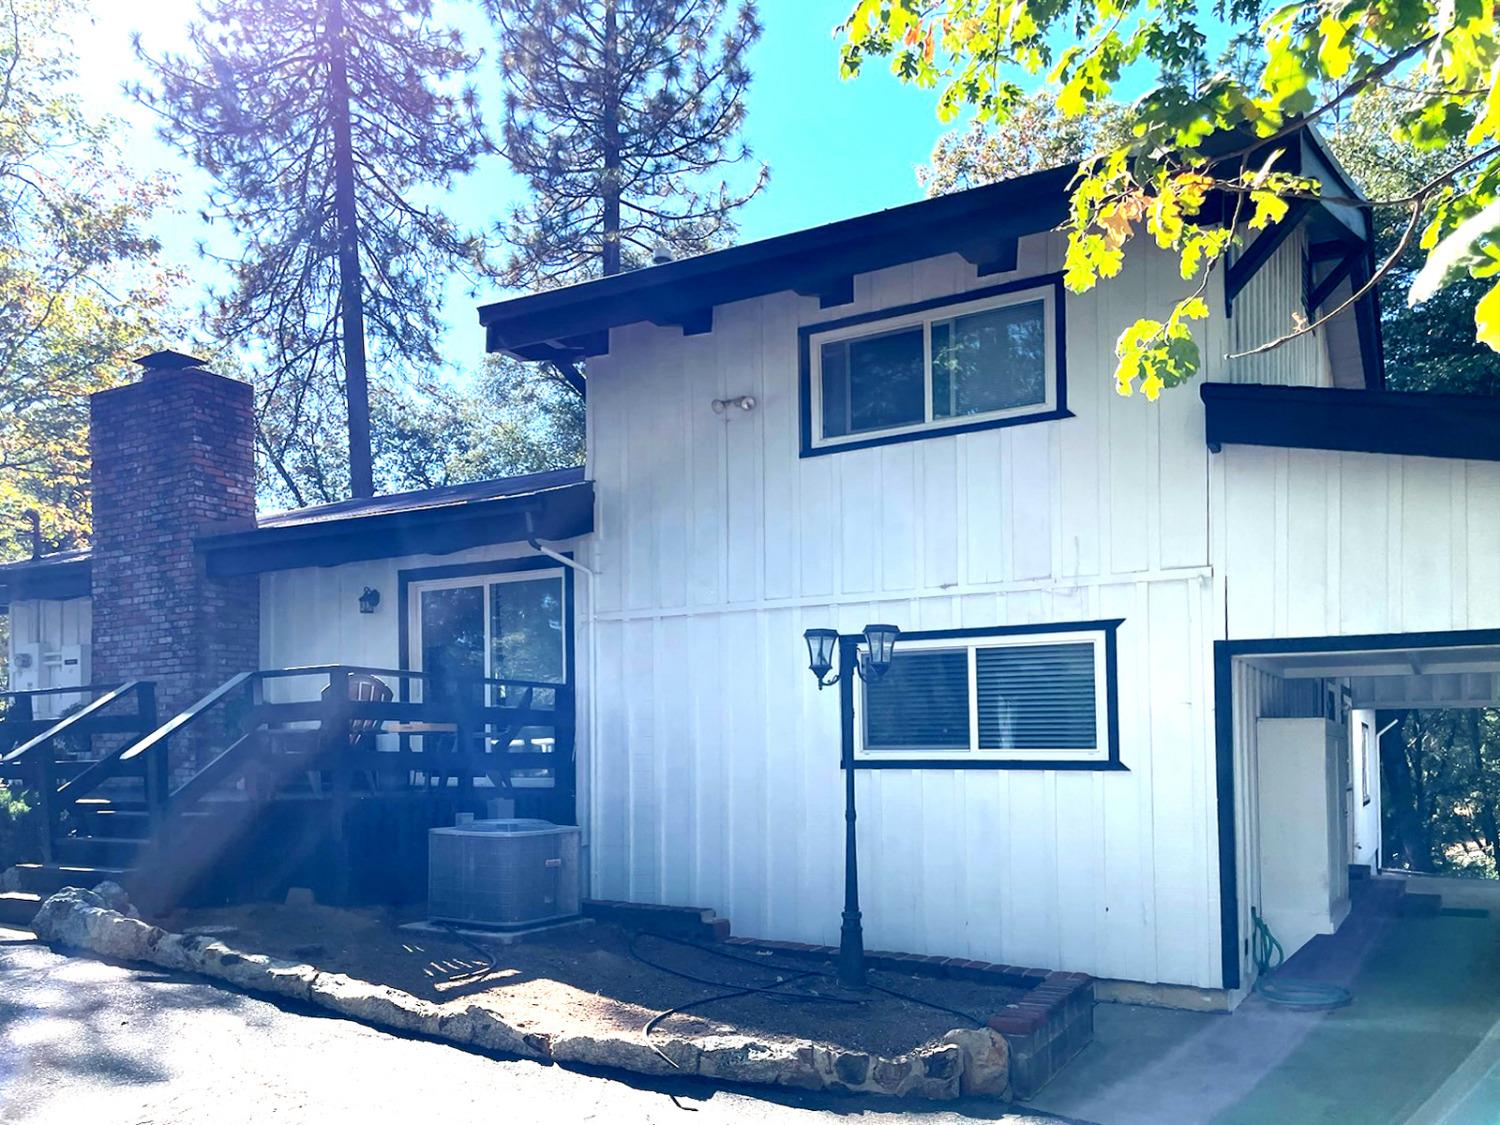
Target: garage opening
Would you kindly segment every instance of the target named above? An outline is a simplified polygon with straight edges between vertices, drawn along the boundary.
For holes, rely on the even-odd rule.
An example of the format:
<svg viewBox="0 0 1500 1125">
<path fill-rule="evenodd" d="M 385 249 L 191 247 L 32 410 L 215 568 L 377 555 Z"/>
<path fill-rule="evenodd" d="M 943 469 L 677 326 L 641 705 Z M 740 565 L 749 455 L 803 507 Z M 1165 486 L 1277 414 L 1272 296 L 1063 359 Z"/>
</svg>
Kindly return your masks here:
<svg viewBox="0 0 1500 1125">
<path fill-rule="evenodd" d="M 1253 980 L 1252 940 L 1259 919 L 1290 957 L 1320 935 L 1336 933 L 1360 901 L 1361 882 L 1386 872 L 1494 877 L 1500 803 L 1500 632 L 1476 632 L 1218 642 L 1216 653 L 1219 733 L 1221 879 L 1226 987 Z"/>
</svg>

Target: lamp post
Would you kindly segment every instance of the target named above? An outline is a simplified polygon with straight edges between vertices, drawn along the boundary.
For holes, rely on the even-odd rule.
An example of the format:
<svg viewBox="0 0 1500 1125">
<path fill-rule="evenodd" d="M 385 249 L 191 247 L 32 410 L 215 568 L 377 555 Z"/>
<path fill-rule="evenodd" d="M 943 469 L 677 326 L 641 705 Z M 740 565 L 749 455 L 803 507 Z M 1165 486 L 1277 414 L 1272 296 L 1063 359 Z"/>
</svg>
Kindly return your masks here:
<svg viewBox="0 0 1500 1125">
<path fill-rule="evenodd" d="M 854 675 L 865 681 L 878 680 L 888 671 L 900 629 L 892 625 L 871 624 L 859 635 L 840 635 L 836 630 L 821 628 L 808 629 L 803 636 L 808 646 L 809 666 L 821 689 L 842 683 L 841 706 L 841 757 L 845 783 L 845 899 L 842 917 L 838 971 L 839 982 L 848 987 L 862 987 L 865 983 L 865 972 L 862 921 L 859 903 L 856 835 L 856 807 L 853 745 L 854 740 L 852 698 Z M 838 663 L 834 672 L 835 655 Z"/>
</svg>

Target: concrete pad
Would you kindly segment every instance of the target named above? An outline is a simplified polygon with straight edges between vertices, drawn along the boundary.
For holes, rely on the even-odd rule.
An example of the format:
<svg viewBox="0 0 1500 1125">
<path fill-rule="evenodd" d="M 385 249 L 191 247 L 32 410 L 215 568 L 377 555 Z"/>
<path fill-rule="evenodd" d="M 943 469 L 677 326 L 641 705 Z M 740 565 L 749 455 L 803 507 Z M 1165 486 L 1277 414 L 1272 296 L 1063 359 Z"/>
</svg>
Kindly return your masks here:
<svg viewBox="0 0 1500 1125">
<path fill-rule="evenodd" d="M 1345 966 L 1355 1001 L 1347 1008 L 1321 1014 L 1278 1008 L 1253 992 L 1232 1015 L 1178 1012 L 1128 1005 L 1100 1005 L 1095 1014 L 1095 1040 L 1029 1104 L 1044 1111 L 1116 1125 L 1163 1122 L 1278 1123 L 1346 1121 L 1369 1125 L 1463 1125 L 1500 1119 L 1500 920 L 1486 918 L 1392 918 L 1369 938 L 1369 947 Z"/>
</svg>

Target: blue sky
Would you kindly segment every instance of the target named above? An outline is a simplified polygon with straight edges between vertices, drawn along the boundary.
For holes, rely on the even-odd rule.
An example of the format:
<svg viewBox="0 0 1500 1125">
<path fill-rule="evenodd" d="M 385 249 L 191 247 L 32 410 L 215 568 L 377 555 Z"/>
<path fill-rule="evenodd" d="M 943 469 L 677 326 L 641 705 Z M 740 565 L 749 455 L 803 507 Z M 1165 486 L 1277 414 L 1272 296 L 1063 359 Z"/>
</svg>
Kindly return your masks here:
<svg viewBox="0 0 1500 1125">
<path fill-rule="evenodd" d="M 935 94 L 900 85 L 880 64 L 852 83 L 839 79 L 837 44 L 830 31 L 845 12 L 845 0 L 759 0 L 765 33 L 750 59 L 755 78 L 749 97 L 746 136 L 757 158 L 771 166 L 771 184 L 741 212 L 741 241 L 749 241 L 919 199 L 914 172 L 944 130 L 935 116 Z M 206 180 L 154 137 L 151 115 L 121 93 L 121 83 L 146 77 L 129 44 L 136 31 L 153 52 L 180 46 L 196 5 L 192 0 L 155 0 L 141 5 L 95 0 L 93 22 L 69 31 L 80 53 L 80 89 L 91 109 L 119 114 L 128 124 L 130 157 L 142 167 L 168 170 L 181 189 L 174 211 L 162 215 L 156 227 L 170 256 L 190 266 L 199 280 L 207 276 L 193 249 L 206 232 L 196 216 Z M 505 213 L 522 190 L 498 157 L 471 176 L 455 192 L 449 206 L 460 221 L 486 226 Z M 460 370 L 476 361 L 483 346 L 472 302 L 456 284 L 447 299 L 445 353 Z M 479 84 L 489 106 L 498 106 L 493 43 L 475 5 L 453 0 L 439 0 L 440 14 L 461 25 L 487 54 Z M 190 293 L 185 303 L 195 307 L 198 294 Z"/>
</svg>

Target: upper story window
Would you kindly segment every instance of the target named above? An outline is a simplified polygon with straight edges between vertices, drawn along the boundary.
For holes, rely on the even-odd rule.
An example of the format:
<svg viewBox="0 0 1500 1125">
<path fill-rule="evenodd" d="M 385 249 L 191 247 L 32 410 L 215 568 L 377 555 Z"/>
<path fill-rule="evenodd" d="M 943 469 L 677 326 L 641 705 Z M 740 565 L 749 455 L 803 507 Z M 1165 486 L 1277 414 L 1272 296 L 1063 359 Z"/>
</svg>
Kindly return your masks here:
<svg viewBox="0 0 1500 1125">
<path fill-rule="evenodd" d="M 965 430 L 1066 416 L 1061 348 L 1062 331 L 1060 281 L 1033 279 L 964 295 L 803 328 L 804 455 Z"/>
</svg>

